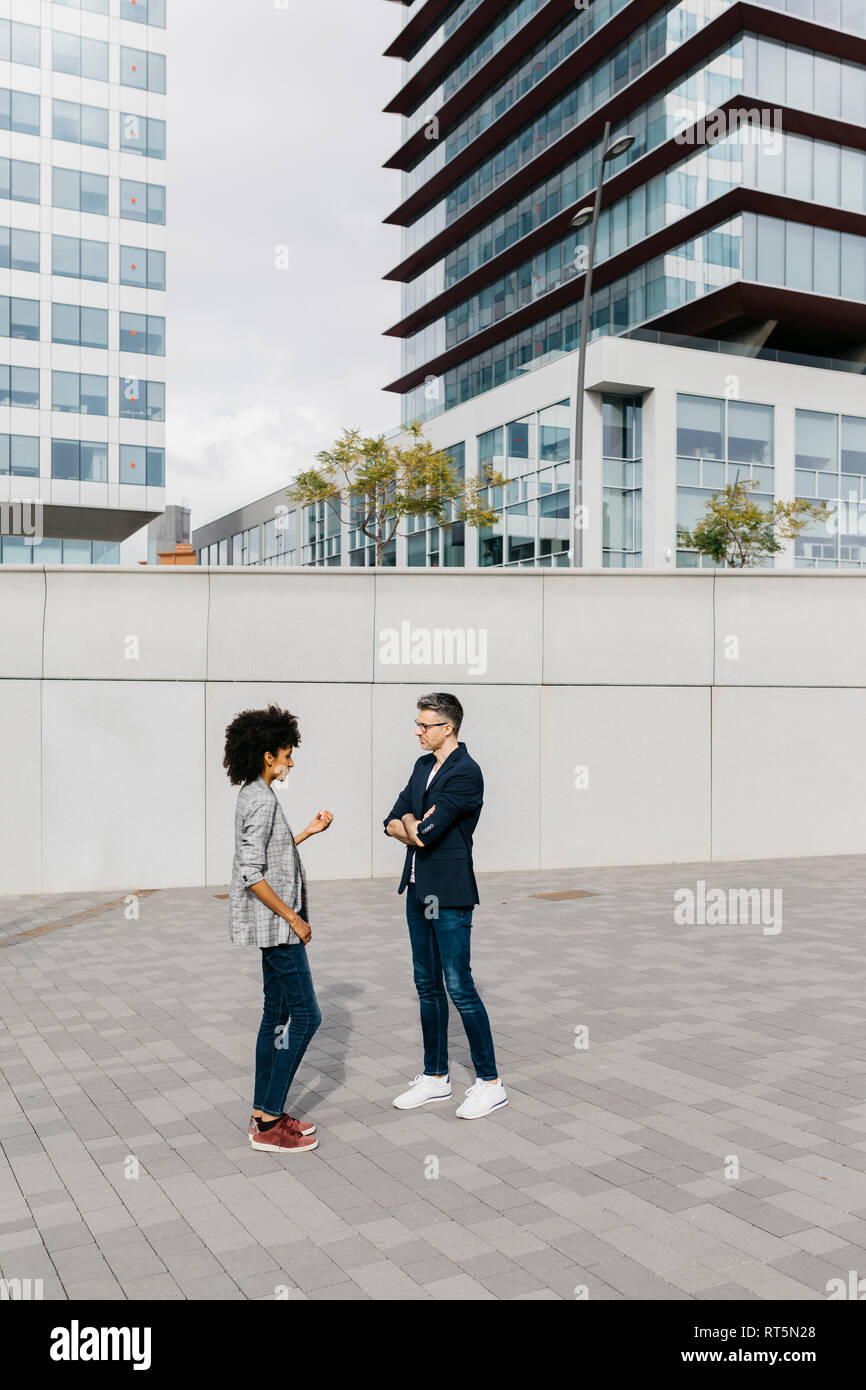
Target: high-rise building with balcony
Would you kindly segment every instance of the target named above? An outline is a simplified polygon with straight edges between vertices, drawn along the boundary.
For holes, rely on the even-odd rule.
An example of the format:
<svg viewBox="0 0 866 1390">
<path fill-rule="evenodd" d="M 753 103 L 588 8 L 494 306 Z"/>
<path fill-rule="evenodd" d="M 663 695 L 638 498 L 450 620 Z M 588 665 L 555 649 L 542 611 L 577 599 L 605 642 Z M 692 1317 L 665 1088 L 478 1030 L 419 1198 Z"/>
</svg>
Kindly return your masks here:
<svg viewBox="0 0 866 1390">
<path fill-rule="evenodd" d="M 115 563 L 120 543 L 163 511 L 165 486 L 166 218 L 166 0 L 0 0 L 0 481 L 0 504 L 8 522 L 13 500 L 37 502 L 39 543 L 6 529 L 0 541 L 2 563 Z"/>
<path fill-rule="evenodd" d="M 714 491 L 739 477 L 753 480 L 759 504 L 802 496 L 830 502 L 835 517 L 779 554 L 776 565 L 866 567 L 866 0 L 413 0 L 403 0 L 400 31 L 387 53 L 403 62 L 400 88 L 387 109 L 402 118 L 402 143 L 388 165 L 402 171 L 402 201 L 386 220 L 402 229 L 402 256 L 388 278 L 402 283 L 402 316 L 388 331 L 402 342 L 402 372 L 387 388 L 400 397 L 402 421 L 425 420 L 432 440 L 471 473 L 488 463 L 507 476 L 508 487 L 490 491 L 502 521 L 485 534 L 464 536 L 462 526 L 426 527 L 408 538 L 406 564 L 568 565 L 577 357 L 590 227 L 574 230 L 573 219 L 595 196 L 606 122 L 613 142 L 631 136 L 629 148 L 605 165 L 589 320 L 583 448 L 584 566 L 696 565 L 701 559 L 680 542 Z"/>
</svg>

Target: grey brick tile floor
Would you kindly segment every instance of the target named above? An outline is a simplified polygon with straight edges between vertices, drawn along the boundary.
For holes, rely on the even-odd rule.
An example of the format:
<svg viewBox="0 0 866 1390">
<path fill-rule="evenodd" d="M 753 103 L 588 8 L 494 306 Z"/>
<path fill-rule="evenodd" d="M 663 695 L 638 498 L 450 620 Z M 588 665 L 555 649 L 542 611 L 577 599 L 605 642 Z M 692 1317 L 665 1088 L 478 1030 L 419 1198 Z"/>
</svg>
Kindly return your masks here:
<svg viewBox="0 0 866 1390">
<path fill-rule="evenodd" d="M 423 1066 L 406 926 L 392 880 L 312 883 L 310 958 L 323 1018 L 290 1094 L 288 1109 L 316 1120 L 320 1145 L 311 1155 L 283 1156 L 251 1151 L 247 1136 L 261 981 L 259 952 L 229 943 L 224 887 L 165 890 L 142 896 L 131 920 L 124 905 L 128 891 L 0 899 L 0 1278 L 42 1279 L 44 1298 L 228 1300 L 824 1299 L 830 1279 L 866 1276 L 866 979 L 863 941 L 866 857 L 483 875 L 473 934 L 473 972 L 488 1008 L 510 1105 L 484 1121 L 460 1122 L 453 1112 L 474 1076 L 458 1014 L 451 1008 L 452 1103 L 400 1113 L 390 1101 Z M 724 889 L 782 889 L 783 929 L 767 933 L 760 923 L 682 926 L 674 918 L 674 893 L 699 881 Z M 594 897 L 548 902 L 535 893 L 587 889 Z"/>
</svg>

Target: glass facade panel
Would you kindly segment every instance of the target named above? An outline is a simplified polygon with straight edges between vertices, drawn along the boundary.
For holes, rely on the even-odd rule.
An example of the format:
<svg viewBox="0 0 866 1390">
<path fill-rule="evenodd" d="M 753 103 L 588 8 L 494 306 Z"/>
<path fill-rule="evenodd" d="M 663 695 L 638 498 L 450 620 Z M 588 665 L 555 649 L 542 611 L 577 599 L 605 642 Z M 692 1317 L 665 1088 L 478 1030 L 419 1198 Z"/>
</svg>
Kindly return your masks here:
<svg viewBox="0 0 866 1390">
<path fill-rule="evenodd" d="M 706 505 L 714 495 L 737 482 L 749 480 L 758 486 L 749 489 L 750 501 L 765 510 L 772 509 L 774 502 L 774 412 L 772 406 L 750 402 L 694 396 L 681 393 L 677 395 L 678 449 L 682 456 L 677 461 L 677 567 L 714 567 L 710 557 L 685 549 L 682 543 L 682 532 L 693 532 L 697 523 L 705 516 Z"/>
<path fill-rule="evenodd" d="M 831 509 L 825 521 L 814 521 L 795 541 L 795 565 L 808 568 L 866 568 L 866 417 L 839 416 L 826 412 L 796 410 L 796 487 L 798 497 L 824 500 Z"/>
<path fill-rule="evenodd" d="M 39 135 L 40 131 L 40 108 L 39 97 L 34 94 L 16 91 L 0 87 L 0 128 L 21 133 Z"/>
<path fill-rule="evenodd" d="M 711 398 L 692 396 L 679 397 L 677 437 L 677 451 L 679 455 L 690 455 L 701 458 L 723 458 L 723 432 L 724 402 Z"/>
<path fill-rule="evenodd" d="M 18 476 L 35 478 L 39 476 L 40 441 L 38 436 L 14 434 L 0 434 L 0 476 Z"/>
<path fill-rule="evenodd" d="M 165 252 L 122 246 L 120 250 L 120 283 L 154 289 L 165 290 Z"/>
<path fill-rule="evenodd" d="M 166 0 L 120 0 L 120 17 L 135 23 L 146 24 L 162 28 L 166 28 Z M 104 0 L 106 6 L 109 0 Z"/>
<path fill-rule="evenodd" d="M 0 157 L 0 197 L 22 202 L 39 203 L 40 199 L 39 182 L 39 166 L 35 163 Z"/>
</svg>

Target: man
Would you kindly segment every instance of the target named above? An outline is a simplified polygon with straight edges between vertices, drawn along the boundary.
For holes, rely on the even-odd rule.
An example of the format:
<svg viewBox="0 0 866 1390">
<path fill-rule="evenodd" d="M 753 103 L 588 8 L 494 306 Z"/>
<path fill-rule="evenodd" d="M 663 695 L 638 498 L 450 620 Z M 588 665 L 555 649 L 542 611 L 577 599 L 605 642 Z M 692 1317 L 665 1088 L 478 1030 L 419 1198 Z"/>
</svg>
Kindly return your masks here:
<svg viewBox="0 0 866 1390">
<path fill-rule="evenodd" d="M 423 754 L 417 761 L 411 777 L 384 823 L 386 834 L 408 846 L 398 893 L 407 891 L 406 910 L 413 960 L 414 981 L 419 995 L 424 1052 L 424 1070 L 392 1104 L 403 1110 L 451 1098 L 447 1043 L 448 1005 L 445 989 L 461 1016 L 477 1078 L 455 1114 L 466 1119 L 480 1118 L 507 1104 L 506 1091 L 497 1073 L 489 1018 L 473 982 L 470 965 L 470 938 L 473 908 L 479 901 L 472 860 L 472 838 L 483 805 L 483 780 L 480 768 L 457 737 L 463 717 L 463 707 L 454 695 L 434 692 L 417 700 L 416 731 Z"/>
</svg>

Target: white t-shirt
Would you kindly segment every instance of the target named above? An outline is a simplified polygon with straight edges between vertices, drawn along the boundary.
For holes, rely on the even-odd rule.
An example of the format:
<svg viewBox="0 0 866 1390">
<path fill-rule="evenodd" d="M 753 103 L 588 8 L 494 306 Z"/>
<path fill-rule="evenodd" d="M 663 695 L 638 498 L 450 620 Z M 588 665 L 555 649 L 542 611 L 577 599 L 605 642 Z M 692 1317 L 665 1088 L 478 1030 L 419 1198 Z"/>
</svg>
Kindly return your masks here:
<svg viewBox="0 0 866 1390">
<path fill-rule="evenodd" d="M 434 776 L 439 769 L 439 765 L 435 762 L 435 760 L 426 784 L 426 788 L 429 788 Z M 415 883 L 415 862 L 416 854 L 413 853 L 412 858 L 410 876 L 410 883 Z"/>
</svg>

